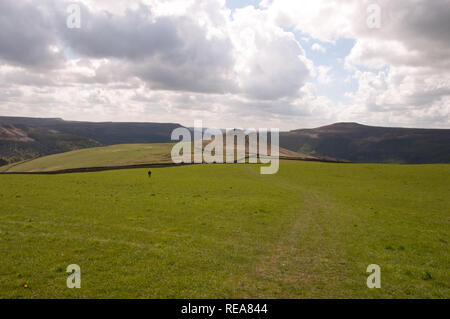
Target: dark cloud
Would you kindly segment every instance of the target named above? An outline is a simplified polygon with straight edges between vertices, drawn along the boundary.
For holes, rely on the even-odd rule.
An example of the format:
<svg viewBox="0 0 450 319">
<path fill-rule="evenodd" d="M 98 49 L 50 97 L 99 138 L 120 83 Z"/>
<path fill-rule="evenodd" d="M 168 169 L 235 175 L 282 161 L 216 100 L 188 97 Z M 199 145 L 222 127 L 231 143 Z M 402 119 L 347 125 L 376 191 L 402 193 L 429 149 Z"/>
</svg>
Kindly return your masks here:
<svg viewBox="0 0 450 319">
<path fill-rule="evenodd" d="M 354 21 L 355 37 L 369 39 L 380 44 L 371 46 L 377 50 L 367 48 L 363 51 L 367 59 L 374 59 L 378 57 L 393 65 L 434 68 L 444 70 L 450 68 L 450 22 L 450 0 L 419 0 L 412 2 L 408 0 L 378 0 L 381 10 L 381 29 L 369 29 L 366 24 L 366 15 L 361 15 Z M 406 52 L 397 50 L 387 41 L 394 41 L 400 44 L 405 48 Z M 360 4 L 360 12 L 365 8 L 364 4 Z"/>
<path fill-rule="evenodd" d="M 86 56 L 96 58 L 123 58 L 133 60 L 138 60 L 150 56 L 158 54 L 167 54 L 175 50 L 182 48 L 184 40 L 180 36 L 176 21 L 169 17 L 162 17 L 153 21 L 149 7 L 141 6 L 135 10 L 127 10 L 123 16 L 117 16 L 105 11 L 92 13 L 86 6 L 81 6 L 82 26 L 78 29 L 70 29 L 66 27 L 62 27 L 60 31 L 63 41 L 77 53 Z"/>
<path fill-rule="evenodd" d="M 232 87 L 229 76 L 233 66 L 232 47 L 230 40 L 212 37 L 208 37 L 206 28 L 199 25 L 198 21 L 185 16 L 153 17 L 149 7 L 141 5 L 137 10 L 127 10 L 123 16 L 115 16 L 107 12 L 90 12 L 88 8 L 83 6 L 82 11 L 82 28 L 78 29 L 62 28 L 62 37 L 65 43 L 77 54 L 92 58 L 104 58 L 121 59 L 123 64 L 121 68 L 122 74 L 128 72 L 128 76 L 137 76 L 148 84 L 151 88 L 167 90 L 179 90 L 210 93 L 214 92 L 219 93 L 229 92 Z M 110 73 L 115 73 L 115 69 L 110 69 Z"/>
<path fill-rule="evenodd" d="M 0 62 L 28 67 L 45 68 L 53 68 L 61 65 L 65 57 L 62 52 L 56 52 L 52 50 L 52 46 L 56 46 L 58 43 L 57 35 L 53 24 L 53 20 L 42 5 L 46 1 L 42 2 L 30 1 L 2 0 L 0 3 Z"/>
<path fill-rule="evenodd" d="M 103 67 L 99 75 L 94 77 L 96 82 L 120 80 L 116 75 L 117 60 L 121 60 L 120 73 L 123 82 L 130 77 L 137 76 L 154 89 L 228 93 L 232 88 L 230 77 L 233 65 L 232 46 L 229 38 L 208 37 L 206 28 L 193 18 L 183 16 L 153 17 L 149 7 L 142 5 L 134 10 L 127 10 L 124 15 L 114 15 L 106 11 L 94 12 L 80 3 L 82 28 L 69 29 L 66 24 L 67 15 L 65 2 L 44 1 L 38 5 L 27 1 L 3 0 L 0 4 L 0 59 L 9 64 L 32 68 L 53 68 L 62 64 L 66 58 L 65 49 L 70 48 L 70 52 L 78 56 L 89 58 L 102 58 L 111 59 L 113 63 L 108 64 L 111 68 Z M 59 52 L 52 51 L 52 48 L 59 48 Z"/>
</svg>

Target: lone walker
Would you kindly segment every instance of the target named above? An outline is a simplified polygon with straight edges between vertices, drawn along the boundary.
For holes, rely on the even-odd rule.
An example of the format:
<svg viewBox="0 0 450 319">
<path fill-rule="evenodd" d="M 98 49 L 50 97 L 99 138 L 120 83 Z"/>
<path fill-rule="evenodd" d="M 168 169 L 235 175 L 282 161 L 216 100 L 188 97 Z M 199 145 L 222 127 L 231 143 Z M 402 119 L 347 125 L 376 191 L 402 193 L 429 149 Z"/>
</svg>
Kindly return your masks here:
<svg viewBox="0 0 450 319">
<path fill-rule="evenodd" d="M 152 174 L 150 169 L 148 172 L 148 177 L 151 178 L 151 174 Z"/>
</svg>

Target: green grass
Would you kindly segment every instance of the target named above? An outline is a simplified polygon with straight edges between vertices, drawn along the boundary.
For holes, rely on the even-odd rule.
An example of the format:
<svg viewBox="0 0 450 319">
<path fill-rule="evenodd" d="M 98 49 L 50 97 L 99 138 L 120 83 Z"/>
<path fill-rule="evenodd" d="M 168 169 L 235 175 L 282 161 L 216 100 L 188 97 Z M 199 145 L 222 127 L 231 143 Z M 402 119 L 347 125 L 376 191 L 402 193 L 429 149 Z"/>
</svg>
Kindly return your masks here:
<svg viewBox="0 0 450 319">
<path fill-rule="evenodd" d="M 131 165 L 153 163 L 168 163 L 172 161 L 170 155 L 173 143 L 154 143 L 152 144 L 123 144 L 104 147 L 99 147 L 83 149 L 69 152 L 46 156 L 32 160 L 0 167 L 0 172 L 30 172 L 43 171 L 43 172 L 67 169 L 76 168 Z"/>
<path fill-rule="evenodd" d="M 257 165 L 204 165 L 153 169 L 152 180 L 148 179 L 145 169 L 44 176 L 0 175 L 0 298 L 248 298 L 450 298 L 449 222 L 450 165 L 417 166 L 332 164 L 282 161 L 278 175 L 261 176 Z M 382 288 L 371 290 L 366 287 L 366 269 L 369 264 L 381 265 Z M 82 289 L 66 288 L 66 267 L 70 264 L 81 265 Z"/>
</svg>

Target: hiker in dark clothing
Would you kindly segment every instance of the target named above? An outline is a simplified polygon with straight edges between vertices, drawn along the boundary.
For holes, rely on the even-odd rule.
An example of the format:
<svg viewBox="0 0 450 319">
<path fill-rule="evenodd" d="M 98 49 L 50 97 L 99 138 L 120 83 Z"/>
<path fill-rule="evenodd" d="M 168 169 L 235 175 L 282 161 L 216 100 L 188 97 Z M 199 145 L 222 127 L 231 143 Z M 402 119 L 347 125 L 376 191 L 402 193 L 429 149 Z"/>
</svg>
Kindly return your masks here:
<svg viewBox="0 0 450 319">
<path fill-rule="evenodd" d="M 150 169 L 148 172 L 148 177 L 151 178 L 151 174 L 152 174 Z"/>
</svg>

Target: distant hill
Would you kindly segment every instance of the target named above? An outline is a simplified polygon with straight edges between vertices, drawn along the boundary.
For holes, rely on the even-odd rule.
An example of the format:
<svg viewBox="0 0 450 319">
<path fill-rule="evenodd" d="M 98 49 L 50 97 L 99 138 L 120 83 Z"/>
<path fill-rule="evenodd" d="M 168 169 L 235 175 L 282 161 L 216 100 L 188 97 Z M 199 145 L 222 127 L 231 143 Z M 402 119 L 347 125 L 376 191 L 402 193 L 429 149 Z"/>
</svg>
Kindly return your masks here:
<svg viewBox="0 0 450 319">
<path fill-rule="evenodd" d="M 258 134 L 252 134 L 246 135 L 244 131 L 240 130 L 226 132 L 222 135 L 223 149 L 223 161 L 226 163 L 227 159 L 226 155 L 228 152 L 227 140 L 231 139 L 233 145 L 234 143 L 233 151 L 235 154 L 234 159 L 238 160 L 237 156 L 240 151 L 245 154 L 245 157 L 255 158 L 267 156 L 271 156 L 270 135 L 266 136 L 268 142 L 267 149 L 266 148 L 267 153 L 263 154 L 259 153 L 260 148 L 259 141 L 260 139 Z M 279 147 L 279 157 L 282 159 L 311 160 L 312 161 L 335 161 L 334 159 L 328 158 L 320 158 L 315 156 L 311 156 L 303 154 L 286 149 L 282 147 Z M 245 137 L 245 146 L 238 147 L 234 135 L 236 131 L 242 133 Z M 250 147 L 250 137 L 252 136 L 256 142 L 256 147 L 257 151 L 255 153 Z M 206 149 L 204 148 L 215 139 L 203 140 L 202 149 Z"/>
<path fill-rule="evenodd" d="M 339 123 L 314 129 L 303 129 L 280 133 L 280 146 L 293 151 L 314 156 L 329 157 L 353 162 L 380 163 L 407 163 L 411 164 L 434 163 L 450 163 L 450 129 L 418 129 L 377 127 L 367 126 L 356 123 Z"/>
<path fill-rule="evenodd" d="M 338 123 L 314 129 L 303 129 L 280 133 L 280 146 L 285 149 L 282 153 L 291 158 L 295 156 L 287 151 L 295 152 L 300 159 L 325 159 L 365 163 L 407 163 L 411 164 L 434 163 L 450 163 L 450 129 L 418 129 L 377 127 L 367 126 L 356 123 Z M 171 132 L 182 125 L 173 123 L 123 123 L 105 122 L 101 123 L 68 121 L 56 118 L 0 117 L 0 165 L 58 153 L 92 147 L 125 144 L 171 143 Z"/>
<path fill-rule="evenodd" d="M 104 145 L 110 145 L 132 143 L 160 143 L 171 142 L 171 132 L 182 125 L 171 123 L 120 123 L 106 122 L 102 123 L 67 121 L 55 118 L 0 117 L 0 165 L 32 158 L 79 149 Z"/>
<path fill-rule="evenodd" d="M 0 165 L 4 165 L 8 163 L 16 162 L 49 154 L 60 153 L 83 148 L 100 146 L 100 143 L 86 137 L 69 134 L 46 128 L 19 124 L 0 124 Z"/>
<path fill-rule="evenodd" d="M 53 118 L 33 118 L 11 117 L 0 117 L 0 124 L 19 124 L 56 130 L 63 133 L 87 137 L 99 142 L 104 145 L 111 145 L 127 143 L 161 143 L 170 142 L 171 133 L 176 128 L 181 127 L 181 124 L 169 123 L 155 123 L 99 122 L 100 123 L 92 122 L 66 121 L 61 119 Z"/>
</svg>

